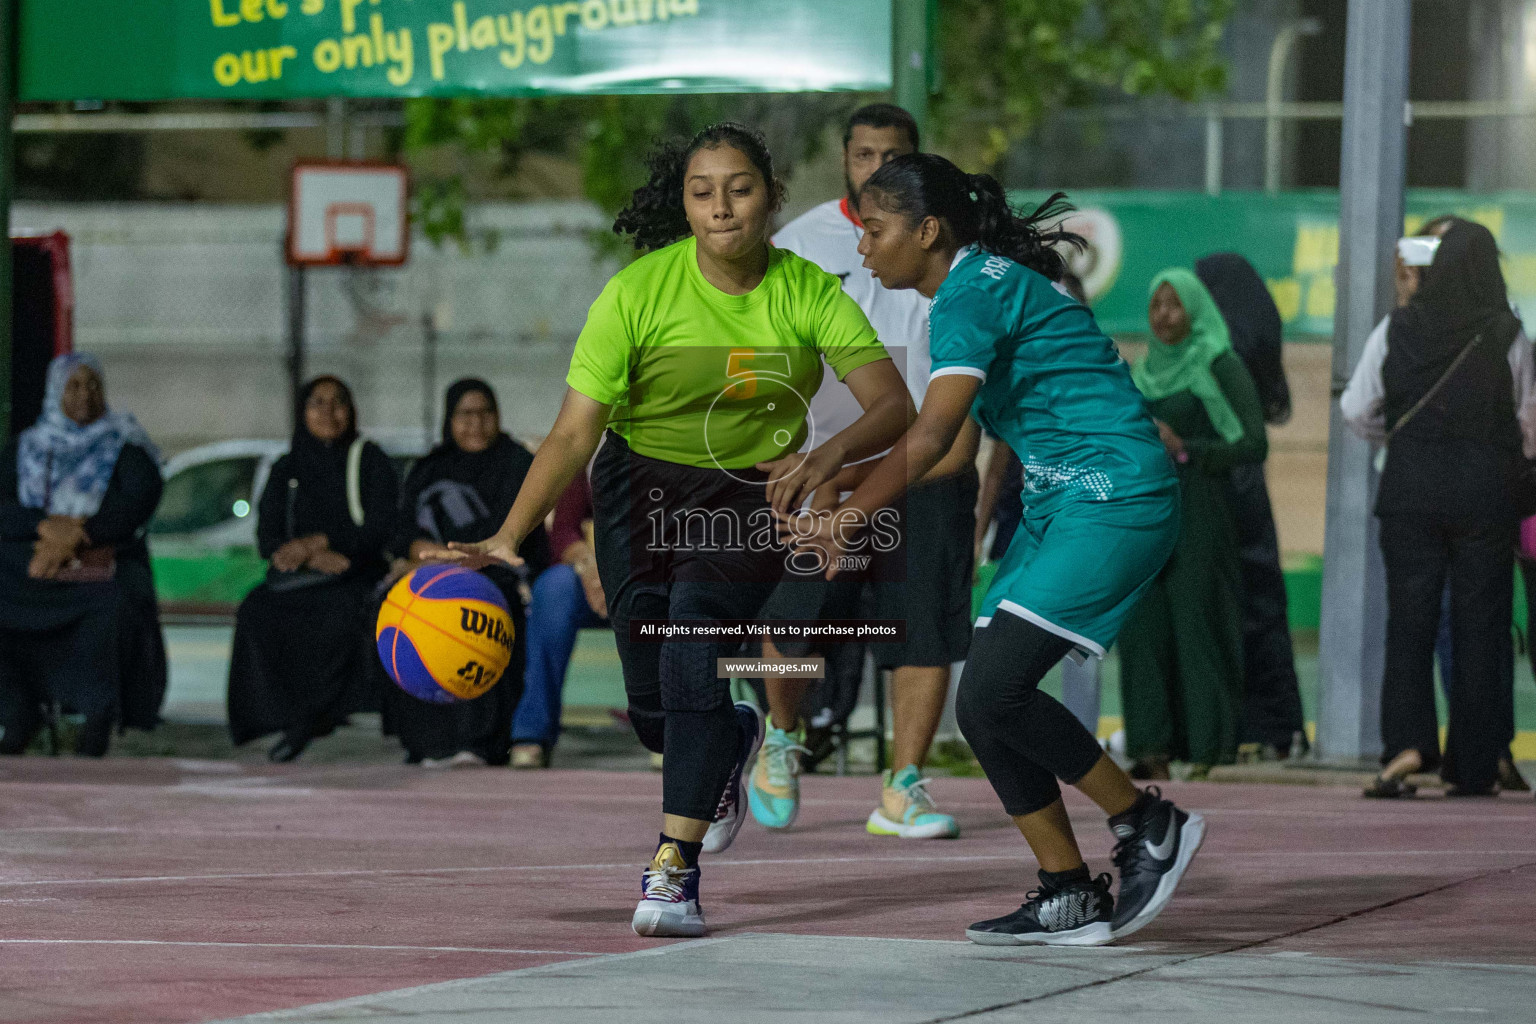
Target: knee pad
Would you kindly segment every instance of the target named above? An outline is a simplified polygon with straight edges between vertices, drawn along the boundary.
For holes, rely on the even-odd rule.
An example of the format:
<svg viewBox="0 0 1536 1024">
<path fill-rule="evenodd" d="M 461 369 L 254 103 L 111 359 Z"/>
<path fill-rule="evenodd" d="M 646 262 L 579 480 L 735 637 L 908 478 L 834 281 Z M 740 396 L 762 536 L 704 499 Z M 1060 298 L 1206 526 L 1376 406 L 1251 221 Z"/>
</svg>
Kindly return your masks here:
<svg viewBox="0 0 1536 1024">
<path fill-rule="evenodd" d="M 661 688 L 661 703 L 664 710 L 675 712 L 711 712 L 730 705 L 730 681 L 716 677 L 716 658 L 721 655 L 718 645 L 709 643 L 667 642 L 662 645 L 659 665 Z"/>
</svg>

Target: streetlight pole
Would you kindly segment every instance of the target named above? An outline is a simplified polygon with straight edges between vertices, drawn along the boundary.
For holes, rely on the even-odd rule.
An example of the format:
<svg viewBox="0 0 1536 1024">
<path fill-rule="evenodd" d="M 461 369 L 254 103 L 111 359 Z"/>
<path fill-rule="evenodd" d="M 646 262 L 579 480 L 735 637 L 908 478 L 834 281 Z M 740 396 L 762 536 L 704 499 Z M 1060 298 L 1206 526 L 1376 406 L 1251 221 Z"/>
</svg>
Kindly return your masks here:
<svg viewBox="0 0 1536 1024">
<path fill-rule="evenodd" d="M 927 138 L 929 92 L 931 83 L 929 24 L 931 0 L 895 0 L 893 7 L 893 91 L 895 103 L 913 115 L 923 136 Z"/>
<path fill-rule="evenodd" d="M 1410 0 L 1349 0 L 1345 66 L 1345 106 L 1340 184 L 1340 237 L 1331 394 L 1336 399 L 1363 351 L 1366 336 L 1393 305 L 1393 243 L 1403 229 Z M 1380 754 L 1380 691 L 1384 660 L 1386 607 L 1384 573 L 1372 508 L 1375 486 L 1370 445 L 1347 430 L 1336 400 L 1331 402 L 1320 645 L 1317 750 L 1325 758 L 1351 760 Z"/>
<path fill-rule="evenodd" d="M 4 227 L 4 244 L 0 246 L 0 440 L 9 439 L 11 426 L 13 357 L 12 352 L 13 326 L 13 257 L 10 236 L 11 205 L 14 189 L 14 167 L 15 157 L 13 119 L 18 72 L 17 67 L 19 49 L 16 36 L 16 0 L 0 0 L 0 226 Z"/>
<path fill-rule="evenodd" d="M 1281 172 L 1281 148 L 1283 124 L 1280 115 L 1283 98 L 1285 73 L 1292 50 L 1299 37 L 1317 35 L 1322 31 L 1322 25 L 1315 17 L 1291 20 L 1282 27 L 1273 42 L 1269 56 L 1266 92 L 1266 109 L 1265 170 L 1264 186 L 1267 193 L 1273 194 L 1279 191 Z"/>
</svg>

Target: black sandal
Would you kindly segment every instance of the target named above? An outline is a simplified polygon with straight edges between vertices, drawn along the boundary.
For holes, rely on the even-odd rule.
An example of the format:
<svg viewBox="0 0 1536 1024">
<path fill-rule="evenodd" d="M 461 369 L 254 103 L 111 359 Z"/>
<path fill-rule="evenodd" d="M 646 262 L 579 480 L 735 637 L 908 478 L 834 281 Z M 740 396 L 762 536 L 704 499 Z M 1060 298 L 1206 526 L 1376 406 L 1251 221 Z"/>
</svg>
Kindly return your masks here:
<svg viewBox="0 0 1536 1024">
<path fill-rule="evenodd" d="M 1364 789 L 1362 794 L 1365 798 L 1380 799 L 1401 799 L 1414 797 L 1417 791 L 1416 786 L 1401 779 L 1378 775 L 1369 786 Z"/>
</svg>

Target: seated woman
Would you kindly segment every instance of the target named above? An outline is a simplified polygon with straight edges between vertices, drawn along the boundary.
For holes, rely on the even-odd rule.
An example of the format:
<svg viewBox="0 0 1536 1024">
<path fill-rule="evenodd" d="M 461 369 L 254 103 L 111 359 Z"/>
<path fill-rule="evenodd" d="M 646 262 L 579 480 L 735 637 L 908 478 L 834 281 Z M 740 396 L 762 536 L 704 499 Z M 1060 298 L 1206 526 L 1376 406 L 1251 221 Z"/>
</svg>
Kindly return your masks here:
<svg viewBox="0 0 1536 1024">
<path fill-rule="evenodd" d="M 586 474 L 580 473 L 567 488 L 556 507 L 550 535 L 550 551 L 560 559 L 535 579 L 527 622 L 527 662 L 526 685 L 512 724 L 512 767 L 522 769 L 546 768 L 560 732 L 562 693 L 577 634 L 582 627 L 606 626 L 607 604 L 597 572 L 591 534 L 594 513 L 590 483 Z"/>
<path fill-rule="evenodd" d="M 320 376 L 303 389 L 291 450 L 274 465 L 258 503 L 258 552 L 270 562 L 267 579 L 247 596 L 238 609 L 229 676 L 228 713 L 232 741 L 237 745 L 276 731 L 283 735 L 267 754 L 272 761 L 292 761 L 317 736 L 328 734 L 352 712 L 377 708 L 362 658 L 373 657 L 362 641 L 369 594 L 385 571 L 384 547 L 394 521 L 399 482 L 385 452 L 358 436 L 354 403 L 348 387 L 334 376 Z"/>
<path fill-rule="evenodd" d="M 514 502 L 533 459 L 532 453 L 501 430 L 495 393 L 483 380 L 465 379 L 452 384 L 447 393 L 441 444 L 414 466 L 406 480 L 398 526 L 389 550 L 410 560 L 392 576 L 414 568 L 425 548 L 481 538 L 499 526 Z M 512 662 L 496 686 L 474 700 L 443 706 L 422 701 L 389 684 L 385 690 L 387 729 L 394 732 L 408 752 L 407 762 L 430 766 L 505 765 L 509 758 L 512 716 L 524 691 L 525 609 L 517 571 L 498 563 L 480 569 L 505 596 L 514 626 Z M 547 540 L 541 527 L 523 549 L 529 574 L 537 574 L 549 565 Z"/>
<path fill-rule="evenodd" d="M 42 416 L 0 456 L 0 728 L 0 754 L 22 754 L 42 723 L 41 706 L 46 701 L 86 717 L 75 748 L 80 755 L 105 755 L 114 722 L 145 729 L 155 726 L 166 683 L 165 659 L 148 556 L 142 532 L 160 499 L 162 485 L 156 449 L 133 416 L 108 409 L 100 364 L 88 354 L 60 355 L 49 366 Z"/>
<path fill-rule="evenodd" d="M 1231 346 L 1228 329 L 1213 298 L 1194 273 L 1170 268 L 1153 278 L 1149 316 L 1153 337 L 1132 378 L 1149 403 L 1165 446 L 1178 468 L 1183 526 L 1172 555 L 1126 623 L 1120 635 L 1122 700 L 1128 755 L 1135 760 L 1132 778 L 1167 779 L 1170 759 L 1191 761 L 1197 775 L 1235 760 L 1243 689 L 1242 597 L 1237 528 L 1228 496 L 1228 478 L 1234 466 L 1262 462 L 1268 452 L 1262 407 L 1254 381 Z"/>
</svg>

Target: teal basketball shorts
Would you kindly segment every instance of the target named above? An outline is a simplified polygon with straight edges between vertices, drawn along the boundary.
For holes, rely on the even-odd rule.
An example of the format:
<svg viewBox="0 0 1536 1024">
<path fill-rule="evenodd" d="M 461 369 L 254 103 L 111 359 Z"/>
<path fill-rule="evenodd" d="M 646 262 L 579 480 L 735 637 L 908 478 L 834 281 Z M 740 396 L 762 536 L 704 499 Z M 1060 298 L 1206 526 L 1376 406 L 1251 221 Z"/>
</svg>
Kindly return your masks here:
<svg viewBox="0 0 1536 1024">
<path fill-rule="evenodd" d="M 997 614 L 1014 614 L 1074 643 L 1084 654 L 1102 657 L 1117 635 L 1123 622 L 1172 553 L 1180 527 L 1179 493 L 1176 488 L 1154 495 L 1099 503 L 1079 502 L 1048 517 L 1024 519 L 1009 546 L 982 604 L 976 626 L 984 626 Z"/>
</svg>

